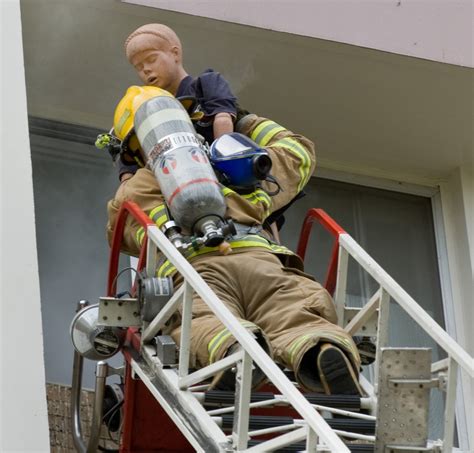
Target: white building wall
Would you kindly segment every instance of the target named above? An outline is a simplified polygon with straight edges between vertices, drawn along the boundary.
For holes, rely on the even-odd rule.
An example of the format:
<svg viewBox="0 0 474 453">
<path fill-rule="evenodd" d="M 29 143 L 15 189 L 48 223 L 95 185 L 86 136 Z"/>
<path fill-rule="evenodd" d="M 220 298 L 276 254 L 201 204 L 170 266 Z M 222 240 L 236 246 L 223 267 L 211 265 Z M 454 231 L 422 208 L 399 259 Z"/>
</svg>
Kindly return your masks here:
<svg viewBox="0 0 474 453">
<path fill-rule="evenodd" d="M 453 294 L 458 341 L 470 354 L 474 355 L 474 333 L 472 326 L 473 306 L 472 308 L 473 279 L 472 243 L 474 239 L 472 235 L 472 197 L 473 177 L 459 167 L 446 181 L 441 184 L 441 196 L 448 253 L 449 269 Z"/>
<path fill-rule="evenodd" d="M 0 359 L 0 452 L 49 452 L 49 440 L 43 354 L 43 349 L 38 270 L 33 195 L 31 157 L 28 134 L 27 111 L 19 0 L 0 1 L 1 21 L 1 135 L 2 139 L 1 184 L 1 249 Z"/>
<path fill-rule="evenodd" d="M 461 182 L 463 193 L 464 208 L 466 215 L 466 225 L 469 248 L 471 267 L 471 275 L 474 280 L 474 169 L 473 156 L 471 155 L 465 166 L 461 168 Z M 471 346 L 474 347 L 471 342 Z M 472 294 L 474 294 L 473 290 Z"/>
<path fill-rule="evenodd" d="M 473 27 L 473 5 L 471 0 L 293 0 L 139 0 L 121 0 L 127 3 L 131 3 L 143 5 L 267 29 L 318 38 L 456 65 L 473 67 L 472 31 Z"/>
<path fill-rule="evenodd" d="M 474 285 L 473 278 L 473 271 L 474 265 L 472 245 L 474 241 L 473 230 L 473 195 L 474 181 L 472 168 L 467 161 L 465 166 L 456 170 L 440 187 L 448 258 L 450 284 L 452 292 L 452 299 L 453 307 L 446 307 L 453 311 L 455 326 L 455 331 L 450 333 L 470 355 L 474 355 L 473 304 Z M 474 444 L 474 431 L 472 427 L 474 423 L 474 413 L 473 406 L 469 402 L 473 401 L 474 395 L 473 381 L 465 374 L 461 374 L 463 387 L 466 415 L 466 428 L 465 433 L 469 438 L 471 449 Z M 461 439 L 463 445 L 467 445 L 466 439 Z"/>
</svg>

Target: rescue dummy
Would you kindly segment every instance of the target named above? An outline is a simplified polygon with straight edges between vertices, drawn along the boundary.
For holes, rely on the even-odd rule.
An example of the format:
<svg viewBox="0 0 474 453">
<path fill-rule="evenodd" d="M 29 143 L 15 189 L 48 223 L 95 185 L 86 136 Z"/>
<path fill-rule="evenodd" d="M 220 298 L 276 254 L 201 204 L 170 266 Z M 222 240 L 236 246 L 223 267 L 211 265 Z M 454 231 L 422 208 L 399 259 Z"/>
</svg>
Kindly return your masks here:
<svg viewBox="0 0 474 453">
<path fill-rule="evenodd" d="M 196 78 L 191 77 L 183 67 L 183 53 L 180 40 L 172 29 L 162 24 L 147 24 L 132 32 L 126 40 L 124 46 L 127 59 L 133 66 L 144 85 L 159 87 L 166 90 L 178 98 L 189 100 L 188 110 L 192 103 L 195 119 L 194 125 L 196 130 L 209 143 L 226 133 L 233 132 L 234 125 L 239 109 L 235 98 L 228 83 L 220 73 L 208 69 Z M 119 171 L 121 179 L 130 177 L 137 169 L 122 164 Z"/>
<path fill-rule="evenodd" d="M 208 172 L 210 167 L 205 148 L 200 141 L 186 112 L 179 102 L 163 89 L 148 87 L 130 87 L 117 107 L 114 120 L 114 130 L 124 151 L 129 147 L 137 149 L 146 166 L 138 170 L 135 175 L 121 184 L 114 198 L 108 205 L 108 235 L 111 240 L 118 212 L 123 202 L 129 200 L 138 204 L 161 229 L 172 219 L 179 225 L 182 238 L 195 238 L 176 245 L 209 286 L 276 362 L 293 371 L 300 385 L 310 391 L 323 391 L 327 393 L 361 394 L 357 374 L 360 364 L 359 355 L 351 337 L 337 323 L 333 301 L 327 291 L 310 276 L 304 273 L 301 260 L 287 248 L 274 242 L 262 227 L 269 215 L 286 205 L 302 190 L 315 169 L 315 150 L 312 142 L 272 121 L 252 114 L 243 117 L 235 125 L 235 131 L 249 138 L 270 157 L 272 180 L 262 179 L 245 191 L 240 191 L 209 173 L 203 178 L 197 169 L 201 165 Z M 238 346 L 233 337 L 198 296 L 194 294 L 190 367 L 197 368 L 207 366 L 234 351 Z M 125 227 L 123 251 L 137 256 L 144 236 L 144 230 L 130 217 Z M 158 277 L 172 276 L 177 287 L 182 281 L 171 263 L 163 257 L 158 265 Z M 232 370 L 216 377 L 213 384 L 218 388 L 231 388 L 233 381 Z M 175 318 L 168 332 L 179 346 L 180 320 Z M 222 255 L 218 242 L 225 239 L 233 249 L 231 253 Z M 254 388 L 261 383 L 264 376 L 257 368 L 252 375 Z M 223 145 L 240 136 L 222 135 Z M 231 157 L 239 157 L 239 150 L 234 149 Z M 188 180 L 179 182 L 179 171 Z M 280 190 L 275 191 L 275 179 Z M 194 169 L 187 172 L 183 168 Z"/>
</svg>

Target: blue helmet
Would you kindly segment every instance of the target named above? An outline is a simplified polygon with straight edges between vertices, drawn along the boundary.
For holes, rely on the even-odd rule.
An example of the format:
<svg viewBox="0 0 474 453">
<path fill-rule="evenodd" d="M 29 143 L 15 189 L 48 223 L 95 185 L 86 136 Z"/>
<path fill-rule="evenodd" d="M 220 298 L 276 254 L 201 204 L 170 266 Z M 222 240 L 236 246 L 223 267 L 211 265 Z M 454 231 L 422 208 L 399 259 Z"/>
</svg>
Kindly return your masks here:
<svg viewBox="0 0 474 453">
<path fill-rule="evenodd" d="M 212 143 L 209 153 L 211 163 L 223 184 L 232 188 L 247 190 L 251 189 L 258 185 L 261 180 L 268 179 L 272 164 L 271 158 L 266 150 L 260 147 L 253 141 L 242 134 L 233 132 L 228 134 L 223 135 Z"/>
</svg>

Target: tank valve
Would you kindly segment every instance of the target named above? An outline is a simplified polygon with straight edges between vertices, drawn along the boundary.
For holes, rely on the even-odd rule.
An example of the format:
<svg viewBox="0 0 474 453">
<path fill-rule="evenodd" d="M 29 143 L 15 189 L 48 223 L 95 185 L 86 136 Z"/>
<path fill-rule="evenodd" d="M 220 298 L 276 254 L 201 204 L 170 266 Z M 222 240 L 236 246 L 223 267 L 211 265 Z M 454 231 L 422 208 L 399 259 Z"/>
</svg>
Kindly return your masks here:
<svg viewBox="0 0 474 453">
<path fill-rule="evenodd" d="M 181 229 L 172 219 L 164 224 L 161 228 L 162 231 L 165 235 L 173 244 L 178 250 L 182 249 L 184 245 L 184 238 L 181 233 Z"/>
</svg>

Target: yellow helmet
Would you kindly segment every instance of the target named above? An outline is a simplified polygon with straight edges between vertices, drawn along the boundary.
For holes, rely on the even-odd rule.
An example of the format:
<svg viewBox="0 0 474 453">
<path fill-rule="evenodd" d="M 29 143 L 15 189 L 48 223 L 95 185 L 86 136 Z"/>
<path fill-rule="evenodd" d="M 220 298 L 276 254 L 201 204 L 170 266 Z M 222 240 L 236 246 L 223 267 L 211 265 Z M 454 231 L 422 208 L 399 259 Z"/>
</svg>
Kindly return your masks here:
<svg viewBox="0 0 474 453">
<path fill-rule="evenodd" d="M 135 114 L 141 105 L 145 102 L 155 97 L 162 96 L 173 97 L 171 93 L 163 89 L 151 86 L 132 86 L 127 89 L 125 96 L 120 101 L 115 109 L 113 126 L 114 134 L 121 142 L 121 148 L 120 155 L 122 160 L 126 163 L 137 163 L 142 166 L 144 165 L 139 153 L 140 146 L 137 137 L 134 132 L 134 122 Z"/>
<path fill-rule="evenodd" d="M 173 97 L 171 93 L 163 89 L 151 86 L 132 86 L 127 89 L 125 96 L 120 101 L 115 109 L 114 118 L 114 131 L 116 136 L 123 142 L 130 138 L 129 136 L 133 131 L 135 113 L 143 103 L 155 97 L 164 96 Z"/>
<path fill-rule="evenodd" d="M 140 147 L 138 139 L 134 131 L 134 121 L 136 112 L 143 103 L 153 98 L 161 96 L 174 97 L 171 93 L 163 89 L 151 86 L 131 86 L 127 90 L 125 95 L 119 102 L 115 110 L 113 128 L 109 133 L 99 135 L 95 144 L 97 148 L 102 149 L 107 148 L 114 161 L 119 154 L 123 162 L 130 164 L 137 163 L 142 167 L 144 164 L 139 153 Z M 196 109 L 197 103 L 196 98 L 187 96 L 188 97 L 177 98 L 188 112 L 192 120 L 200 120 L 204 114 Z"/>
</svg>

